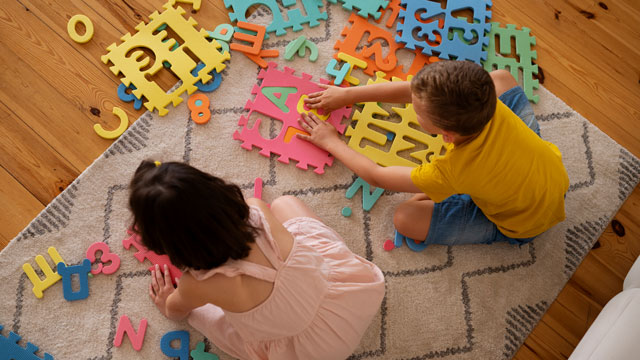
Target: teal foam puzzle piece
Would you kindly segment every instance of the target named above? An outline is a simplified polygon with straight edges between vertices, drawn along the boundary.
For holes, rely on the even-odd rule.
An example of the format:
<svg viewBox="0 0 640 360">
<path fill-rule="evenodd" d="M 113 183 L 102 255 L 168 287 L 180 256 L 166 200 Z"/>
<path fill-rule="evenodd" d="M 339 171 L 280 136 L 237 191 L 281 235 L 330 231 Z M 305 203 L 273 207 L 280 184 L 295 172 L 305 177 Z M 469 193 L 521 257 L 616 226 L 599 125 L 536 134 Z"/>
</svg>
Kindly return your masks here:
<svg viewBox="0 0 640 360">
<path fill-rule="evenodd" d="M 260 5 L 268 8 L 272 15 L 272 22 L 266 27 L 267 37 L 269 33 L 275 33 L 276 36 L 281 36 L 287 34 L 287 29 L 291 28 L 294 32 L 303 30 L 303 24 L 307 24 L 311 27 L 319 26 L 319 20 L 326 20 L 328 16 L 326 12 L 320 10 L 324 5 L 321 0 L 299 0 L 304 11 L 304 15 L 300 9 L 288 9 L 298 2 L 294 0 L 283 0 L 282 5 L 286 10 L 281 10 L 277 0 L 224 0 L 225 7 L 233 9 L 229 13 L 229 17 L 232 22 L 243 21 L 247 21 L 246 14 L 250 7 L 254 5 Z"/>
<path fill-rule="evenodd" d="M 362 178 L 358 177 L 350 187 L 347 191 L 345 196 L 350 200 L 355 195 L 360 188 L 362 188 L 362 194 L 363 210 L 368 211 L 372 208 L 376 201 L 380 198 L 384 191 L 385 190 L 381 188 L 377 188 L 371 193 L 371 186 L 365 181 Z"/>
<path fill-rule="evenodd" d="M 335 85 L 340 85 L 344 80 L 348 73 L 350 68 L 350 63 L 344 63 L 340 69 L 335 69 L 339 62 L 335 59 L 331 59 L 328 64 L 325 70 L 330 75 L 335 77 L 334 82 Z"/>
<path fill-rule="evenodd" d="M 219 360 L 219 357 L 215 354 L 207 352 L 205 352 L 205 343 L 201 341 L 196 345 L 196 348 L 190 352 L 191 357 L 195 360 Z"/>
<path fill-rule="evenodd" d="M 353 11 L 355 7 L 358 11 L 357 14 L 362 17 L 366 19 L 370 16 L 377 20 L 381 17 L 381 11 L 387 8 L 389 1 L 387 0 L 339 0 L 343 3 L 342 6 L 345 10 Z M 338 0 L 327 0 L 335 5 Z"/>
</svg>

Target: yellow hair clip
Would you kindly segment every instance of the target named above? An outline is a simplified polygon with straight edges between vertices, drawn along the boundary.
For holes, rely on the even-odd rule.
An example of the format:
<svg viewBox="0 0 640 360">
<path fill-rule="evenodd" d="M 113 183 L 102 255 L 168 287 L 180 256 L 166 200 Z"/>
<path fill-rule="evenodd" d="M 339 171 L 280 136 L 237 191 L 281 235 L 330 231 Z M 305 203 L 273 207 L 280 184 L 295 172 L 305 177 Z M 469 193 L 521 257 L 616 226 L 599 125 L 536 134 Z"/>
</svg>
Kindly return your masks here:
<svg viewBox="0 0 640 360">
<path fill-rule="evenodd" d="M 155 166 L 158 167 L 162 164 L 160 161 L 154 161 Z"/>
</svg>

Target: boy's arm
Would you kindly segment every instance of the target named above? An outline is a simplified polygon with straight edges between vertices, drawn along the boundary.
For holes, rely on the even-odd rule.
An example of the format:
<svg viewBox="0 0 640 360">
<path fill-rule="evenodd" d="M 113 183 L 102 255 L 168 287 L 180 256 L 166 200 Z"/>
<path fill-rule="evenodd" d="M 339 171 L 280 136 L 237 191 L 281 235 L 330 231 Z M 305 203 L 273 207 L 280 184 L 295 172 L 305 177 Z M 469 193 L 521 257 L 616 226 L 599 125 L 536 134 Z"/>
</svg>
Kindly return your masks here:
<svg viewBox="0 0 640 360">
<path fill-rule="evenodd" d="M 305 101 L 306 105 L 312 109 L 323 109 L 327 111 L 332 111 L 341 107 L 363 102 L 410 103 L 412 100 L 411 95 L 410 82 L 406 81 L 401 81 L 367 85 L 366 86 L 340 87 L 322 84 L 317 84 L 325 89 L 321 91 L 309 94 Z"/>
<path fill-rule="evenodd" d="M 414 193 L 418 193 L 423 192 L 411 181 L 411 174 L 412 168 L 408 167 L 397 166 L 383 167 L 378 165 L 365 156 L 353 150 L 339 138 L 337 130 L 332 125 L 321 120 L 312 113 L 310 114 L 302 114 L 300 121 L 301 126 L 311 135 L 298 134 L 297 136 L 312 143 L 317 146 L 329 152 L 351 170 L 372 186 L 379 187 L 387 190 Z"/>
</svg>

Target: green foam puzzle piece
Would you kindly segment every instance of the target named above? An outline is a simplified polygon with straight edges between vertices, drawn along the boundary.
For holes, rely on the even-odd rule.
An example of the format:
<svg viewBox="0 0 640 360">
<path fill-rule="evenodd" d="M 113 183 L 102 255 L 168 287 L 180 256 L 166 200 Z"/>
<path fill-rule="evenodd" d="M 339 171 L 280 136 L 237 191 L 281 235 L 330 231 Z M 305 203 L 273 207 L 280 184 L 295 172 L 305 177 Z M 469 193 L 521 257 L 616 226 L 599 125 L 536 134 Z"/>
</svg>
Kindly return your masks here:
<svg viewBox="0 0 640 360">
<path fill-rule="evenodd" d="M 286 105 L 286 101 L 289 95 L 298 91 L 297 87 L 263 87 L 261 90 L 264 95 L 284 113 L 288 113 L 290 110 Z M 280 97 L 276 96 L 276 94 L 280 94 Z"/>
<path fill-rule="evenodd" d="M 529 28 L 523 27 L 518 30 L 514 24 L 507 24 L 506 27 L 501 27 L 500 23 L 492 22 L 489 36 L 490 40 L 487 49 L 487 59 L 481 62 L 487 71 L 491 71 L 495 69 L 509 69 L 514 78 L 519 79 L 519 73 L 522 72 L 522 87 L 528 99 L 536 104 L 539 100 L 539 96 L 533 94 L 533 90 L 539 88 L 539 81 L 533 77 L 538 74 L 538 66 L 533 61 L 537 59 L 537 52 L 531 48 L 536 44 L 535 37 L 531 36 Z M 511 41 L 514 37 L 516 46 L 515 52 L 519 58 L 519 60 L 511 56 L 512 52 Z M 497 52 L 496 41 L 496 37 L 499 38 L 499 53 Z"/>
</svg>

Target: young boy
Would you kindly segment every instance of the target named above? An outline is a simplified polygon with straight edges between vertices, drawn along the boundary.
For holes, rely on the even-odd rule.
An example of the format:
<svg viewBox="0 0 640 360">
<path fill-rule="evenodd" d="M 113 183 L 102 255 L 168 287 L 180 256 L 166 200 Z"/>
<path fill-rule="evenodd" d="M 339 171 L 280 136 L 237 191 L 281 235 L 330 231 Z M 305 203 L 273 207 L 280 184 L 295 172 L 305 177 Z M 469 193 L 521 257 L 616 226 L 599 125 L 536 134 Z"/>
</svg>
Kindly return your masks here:
<svg viewBox="0 0 640 360">
<path fill-rule="evenodd" d="M 463 61 L 441 61 L 424 67 L 410 82 L 394 82 L 347 88 L 324 86 L 325 90 L 308 95 L 307 106 L 328 111 L 350 104 L 370 101 L 413 104 L 419 123 L 427 133 L 442 135 L 447 145 L 447 154 L 415 168 L 396 166 L 382 167 L 347 146 L 340 138 L 334 127 L 320 120 L 314 115 L 303 114 L 299 124 L 311 135 L 297 135 L 328 151 L 371 185 L 389 190 L 414 193 L 418 194 L 399 205 L 394 214 L 394 225 L 400 234 L 430 244 L 454 245 L 508 241 L 513 244 L 527 243 L 565 218 L 564 197 L 569 185 L 569 179 L 561 160 L 561 154 L 556 146 L 540 138 L 539 128 L 532 109 L 523 91 L 508 71 L 500 70 L 489 73 L 474 63 Z"/>
</svg>

